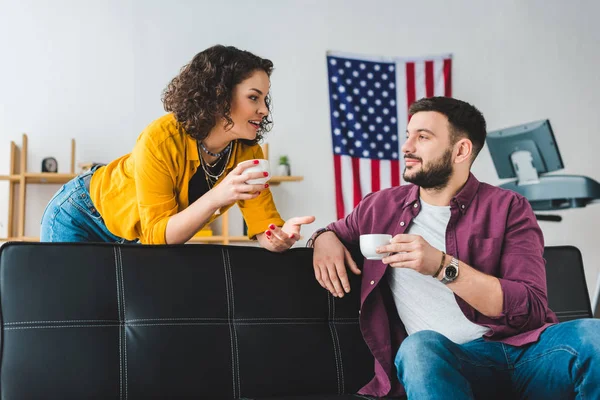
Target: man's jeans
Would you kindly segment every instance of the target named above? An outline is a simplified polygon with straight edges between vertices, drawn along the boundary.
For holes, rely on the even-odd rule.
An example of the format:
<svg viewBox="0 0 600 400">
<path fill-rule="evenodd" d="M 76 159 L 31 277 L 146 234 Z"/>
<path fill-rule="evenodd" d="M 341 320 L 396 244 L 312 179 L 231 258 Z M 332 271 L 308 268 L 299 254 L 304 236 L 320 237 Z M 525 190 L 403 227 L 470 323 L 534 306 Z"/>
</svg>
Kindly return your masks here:
<svg viewBox="0 0 600 400">
<path fill-rule="evenodd" d="M 521 347 L 516 347 L 496 342 L 488 342 L 480 339 L 461 345 L 457 345 L 442 335 L 432 331 L 422 331 L 411 335 L 403 341 L 395 360 L 399 380 L 403 383 L 409 399 L 421 400 L 432 399 L 571 399 L 600 399 L 600 319 L 582 319 L 549 326 L 542 334 L 538 342 Z"/>
<path fill-rule="evenodd" d="M 103 219 L 94 206 L 86 186 L 86 180 L 91 179 L 94 169 L 76 177 L 61 187 L 48 204 L 42 216 L 40 242 L 94 242 L 127 243 L 131 242 L 113 235 L 106 226 Z"/>
</svg>

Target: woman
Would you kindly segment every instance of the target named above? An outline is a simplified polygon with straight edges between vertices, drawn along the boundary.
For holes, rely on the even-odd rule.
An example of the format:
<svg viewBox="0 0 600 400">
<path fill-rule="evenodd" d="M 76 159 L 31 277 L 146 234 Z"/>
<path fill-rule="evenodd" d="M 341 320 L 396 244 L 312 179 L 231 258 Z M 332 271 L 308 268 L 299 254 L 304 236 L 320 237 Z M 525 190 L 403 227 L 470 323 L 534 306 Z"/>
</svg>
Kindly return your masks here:
<svg viewBox="0 0 600 400">
<path fill-rule="evenodd" d="M 197 54 L 168 85 L 163 94 L 164 109 L 169 113 L 151 123 L 140 135 L 132 152 L 104 166 L 99 166 L 65 184 L 49 203 L 42 219 L 41 242 L 138 242 L 152 244 L 170 244 L 185 243 L 199 230 L 237 203 L 248 226 L 248 236 L 257 239 L 264 248 L 278 252 L 288 249 L 299 239 L 301 225 L 313 222 L 315 217 L 297 217 L 284 222 L 276 210 L 268 184 L 246 184 L 249 179 L 264 178 L 264 172 L 243 173 L 264 156 L 258 143 L 271 126 L 269 87 L 273 63 L 237 48 L 217 45 Z"/>
</svg>

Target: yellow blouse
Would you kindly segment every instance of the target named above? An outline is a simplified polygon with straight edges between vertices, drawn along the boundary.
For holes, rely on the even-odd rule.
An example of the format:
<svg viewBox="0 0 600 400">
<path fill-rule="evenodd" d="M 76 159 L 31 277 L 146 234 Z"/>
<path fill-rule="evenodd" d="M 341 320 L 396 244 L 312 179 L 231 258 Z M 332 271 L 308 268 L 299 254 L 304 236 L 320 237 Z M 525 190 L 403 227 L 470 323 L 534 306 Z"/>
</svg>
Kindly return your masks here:
<svg viewBox="0 0 600 400">
<path fill-rule="evenodd" d="M 168 218 L 189 206 L 188 193 L 189 181 L 200 165 L 199 155 L 196 140 L 178 129 L 178 124 L 173 114 L 167 114 L 151 123 L 139 136 L 132 153 L 123 156 L 96 170 L 92 177 L 90 188 L 91 199 L 104 220 L 107 227 L 114 235 L 130 240 L 138 239 L 145 244 L 166 244 L 165 234 Z M 284 223 L 276 209 L 270 190 L 265 188 L 257 198 L 237 202 L 248 227 L 248 237 L 252 238 L 256 235 L 268 229 L 270 223 L 280 226 Z M 259 145 L 248 146 L 236 141 L 232 147 L 231 154 L 226 170 L 216 183 L 216 186 L 241 161 L 265 158 Z M 208 224 L 232 206 L 230 205 L 219 209 L 211 218 Z"/>
</svg>

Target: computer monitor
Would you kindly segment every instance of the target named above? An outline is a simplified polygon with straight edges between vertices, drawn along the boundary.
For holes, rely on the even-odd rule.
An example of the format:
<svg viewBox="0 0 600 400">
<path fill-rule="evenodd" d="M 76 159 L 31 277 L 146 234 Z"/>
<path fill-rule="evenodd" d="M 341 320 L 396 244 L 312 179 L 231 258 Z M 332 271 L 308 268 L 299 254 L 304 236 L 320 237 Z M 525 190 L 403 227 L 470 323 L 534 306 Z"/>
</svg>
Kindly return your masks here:
<svg viewBox="0 0 600 400">
<path fill-rule="evenodd" d="M 564 175 L 546 175 L 551 172 L 563 169 L 564 165 L 549 120 L 545 119 L 495 131 L 488 132 L 486 141 L 499 178 L 518 178 L 515 180 L 499 186 L 518 192 L 528 199 L 534 210 L 554 210 L 585 206 L 592 201 L 600 199 L 600 184 L 594 180 L 584 176 Z"/>
<path fill-rule="evenodd" d="M 563 169 L 564 165 L 554 137 L 553 131 L 549 120 L 542 120 L 494 131 L 488 133 L 487 140 L 490 152 L 498 174 L 501 179 L 512 178 L 519 178 L 520 173 L 524 171 L 532 164 L 539 175 L 546 173 Z M 531 154 L 531 162 L 527 165 L 521 165 L 521 159 L 527 159 L 518 155 L 522 152 Z"/>
</svg>

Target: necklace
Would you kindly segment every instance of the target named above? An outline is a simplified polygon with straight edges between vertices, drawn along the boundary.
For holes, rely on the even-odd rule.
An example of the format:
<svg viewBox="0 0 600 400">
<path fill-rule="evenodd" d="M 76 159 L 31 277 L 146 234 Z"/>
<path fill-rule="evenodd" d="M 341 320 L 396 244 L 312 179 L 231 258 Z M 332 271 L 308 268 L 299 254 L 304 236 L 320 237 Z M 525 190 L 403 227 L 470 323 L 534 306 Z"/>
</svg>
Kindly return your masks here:
<svg viewBox="0 0 600 400">
<path fill-rule="evenodd" d="M 227 158 L 224 162 L 219 172 L 214 172 L 214 173 L 210 171 L 210 167 L 216 166 L 222 160 L 222 156 L 216 161 L 211 165 L 207 163 L 200 154 L 200 162 L 205 175 L 206 180 L 210 190 L 217 181 L 223 174 L 229 161 L 231 154 L 230 150 L 227 153 Z"/>
<path fill-rule="evenodd" d="M 221 158 L 219 157 L 221 157 L 229 151 L 231 147 L 231 141 L 221 152 L 217 153 L 214 153 L 208 150 L 200 140 L 198 142 L 199 145 L 205 153 L 213 157 Z"/>
</svg>

